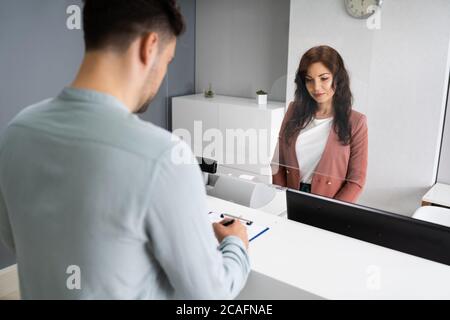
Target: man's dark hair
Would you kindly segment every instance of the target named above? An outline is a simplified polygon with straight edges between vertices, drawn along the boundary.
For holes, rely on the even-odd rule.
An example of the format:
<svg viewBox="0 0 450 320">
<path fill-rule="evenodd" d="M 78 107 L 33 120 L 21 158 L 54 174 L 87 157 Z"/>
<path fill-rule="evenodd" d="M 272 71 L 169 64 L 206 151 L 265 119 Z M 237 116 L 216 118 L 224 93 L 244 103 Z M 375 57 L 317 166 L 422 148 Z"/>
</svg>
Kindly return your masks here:
<svg viewBox="0 0 450 320">
<path fill-rule="evenodd" d="M 126 50 L 133 41 L 140 36 L 150 32 L 157 32 L 164 38 L 171 36 L 177 37 L 183 33 L 185 29 L 185 23 L 183 17 L 175 0 L 83 0 L 84 4 L 83 15 L 84 35 L 86 51 L 101 49 L 108 47 L 121 50 Z"/>
</svg>

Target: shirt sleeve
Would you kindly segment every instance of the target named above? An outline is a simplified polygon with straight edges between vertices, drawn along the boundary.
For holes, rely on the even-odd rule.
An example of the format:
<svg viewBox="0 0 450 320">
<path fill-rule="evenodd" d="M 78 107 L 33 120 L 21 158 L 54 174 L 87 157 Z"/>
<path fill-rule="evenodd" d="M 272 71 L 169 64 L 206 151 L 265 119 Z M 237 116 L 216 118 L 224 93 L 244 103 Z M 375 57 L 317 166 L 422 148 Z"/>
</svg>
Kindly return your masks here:
<svg viewBox="0 0 450 320">
<path fill-rule="evenodd" d="M 10 221 L 9 219 L 5 201 L 2 192 L 0 188 L 0 239 L 6 246 L 9 249 L 15 253 L 15 245 L 12 232 Z"/>
<path fill-rule="evenodd" d="M 184 142 L 180 142 L 162 156 L 156 166 L 151 187 L 151 200 L 146 224 L 151 243 L 151 247 L 156 258 L 165 272 L 168 279 L 175 291 L 175 299 L 232 299 L 236 297 L 244 286 L 250 271 L 249 257 L 242 241 L 236 237 L 228 237 L 219 245 L 208 216 L 205 188 L 198 164 L 189 148 Z"/>
</svg>

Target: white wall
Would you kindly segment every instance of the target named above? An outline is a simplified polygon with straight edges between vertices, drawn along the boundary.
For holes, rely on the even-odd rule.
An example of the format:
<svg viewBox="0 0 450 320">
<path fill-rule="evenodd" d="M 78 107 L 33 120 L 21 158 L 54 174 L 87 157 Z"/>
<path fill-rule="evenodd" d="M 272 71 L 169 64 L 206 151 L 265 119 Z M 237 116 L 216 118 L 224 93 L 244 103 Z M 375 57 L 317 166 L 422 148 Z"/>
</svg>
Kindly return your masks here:
<svg viewBox="0 0 450 320">
<path fill-rule="evenodd" d="M 197 0 L 196 41 L 196 92 L 203 92 L 212 82 L 213 90 L 218 94 L 248 98 L 253 98 L 258 89 L 269 91 L 269 99 L 275 101 L 285 101 L 288 45 L 289 15 L 289 0 Z"/>
<path fill-rule="evenodd" d="M 301 55 L 310 47 L 322 44 L 331 45 L 341 53 L 350 73 L 355 101 L 355 109 L 368 115 L 369 135 L 369 168 L 366 189 L 360 200 L 362 204 L 403 214 L 411 214 L 420 204 L 421 197 L 436 179 L 448 77 L 449 73 L 450 1 L 446 0 L 423 1 L 413 0 L 384 1 L 381 17 L 381 30 L 368 30 L 365 20 L 352 19 L 346 12 L 342 1 L 330 0 L 291 0 L 288 69 L 287 102 L 294 97 L 294 77 Z"/>
</svg>

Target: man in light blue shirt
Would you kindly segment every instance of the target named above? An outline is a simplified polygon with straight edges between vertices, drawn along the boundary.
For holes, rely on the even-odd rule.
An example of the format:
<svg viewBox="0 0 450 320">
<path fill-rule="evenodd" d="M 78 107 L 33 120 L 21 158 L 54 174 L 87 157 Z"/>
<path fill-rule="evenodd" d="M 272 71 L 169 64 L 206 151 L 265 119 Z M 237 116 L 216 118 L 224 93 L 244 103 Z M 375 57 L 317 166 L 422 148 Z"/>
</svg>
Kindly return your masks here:
<svg viewBox="0 0 450 320">
<path fill-rule="evenodd" d="M 250 269 L 247 252 L 248 240 L 245 227 L 237 221 L 228 226 L 209 223 L 204 185 L 198 166 L 189 148 L 169 133 L 139 119 L 135 114 L 143 111 L 156 94 L 175 51 L 176 37 L 182 33 L 185 24 L 173 0 L 118 1 L 102 0 L 86 0 L 83 14 L 86 46 L 86 55 L 75 81 L 57 97 L 26 108 L 10 124 L 0 139 L 0 237 L 17 255 L 21 294 L 23 299 L 228 299 L 236 297 L 246 282 Z"/>
</svg>

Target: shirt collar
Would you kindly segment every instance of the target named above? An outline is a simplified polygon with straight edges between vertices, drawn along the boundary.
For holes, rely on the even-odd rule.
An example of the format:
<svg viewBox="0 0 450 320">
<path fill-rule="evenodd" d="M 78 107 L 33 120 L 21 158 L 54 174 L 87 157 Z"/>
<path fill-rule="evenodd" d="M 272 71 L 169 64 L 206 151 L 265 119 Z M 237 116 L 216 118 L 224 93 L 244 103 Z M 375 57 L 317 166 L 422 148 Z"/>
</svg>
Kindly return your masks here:
<svg viewBox="0 0 450 320">
<path fill-rule="evenodd" d="M 102 105 L 106 105 L 120 109 L 124 110 L 130 113 L 130 110 L 120 100 L 113 96 L 109 94 L 103 93 L 97 91 L 85 89 L 80 89 L 71 87 L 67 87 L 60 93 L 59 98 L 65 100 L 82 101 L 90 103 L 96 103 Z"/>
</svg>

